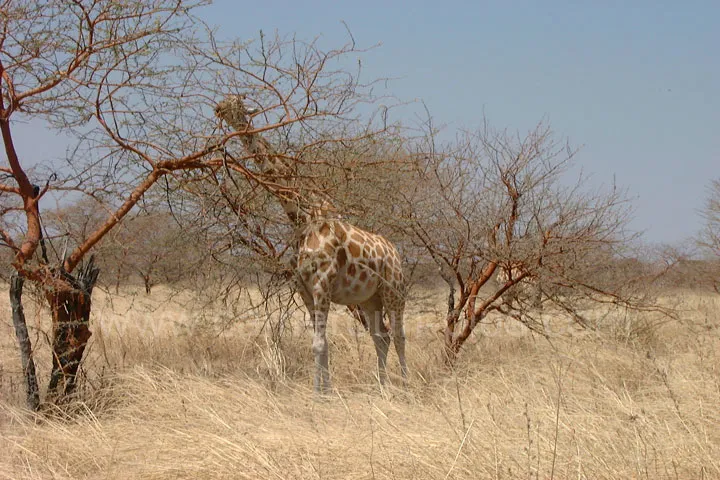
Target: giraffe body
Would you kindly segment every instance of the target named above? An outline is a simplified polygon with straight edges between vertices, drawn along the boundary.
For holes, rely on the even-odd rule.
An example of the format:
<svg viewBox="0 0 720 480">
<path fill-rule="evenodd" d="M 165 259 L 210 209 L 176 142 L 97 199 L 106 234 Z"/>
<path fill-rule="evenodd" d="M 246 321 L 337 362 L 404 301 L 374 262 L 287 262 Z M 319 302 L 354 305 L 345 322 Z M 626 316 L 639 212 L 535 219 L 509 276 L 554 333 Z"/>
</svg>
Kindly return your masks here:
<svg viewBox="0 0 720 480">
<path fill-rule="evenodd" d="M 383 384 L 386 379 L 386 363 L 391 337 L 398 355 L 403 379 L 407 377 L 403 315 L 405 299 L 405 286 L 401 260 L 395 246 L 383 237 L 363 230 L 346 222 L 325 217 L 316 207 L 327 201 L 311 202 L 287 193 L 293 189 L 289 188 L 277 195 L 290 221 L 297 225 L 296 253 L 297 257 L 295 278 L 300 296 L 313 321 L 313 338 L 312 347 L 315 357 L 314 387 L 317 392 L 326 392 L 330 389 L 328 344 L 326 332 L 330 304 L 358 305 L 363 313 L 376 349 L 379 380 Z M 281 187 L 293 187 L 296 179 L 292 164 L 285 158 L 276 154 L 266 140 L 257 134 L 239 135 L 247 151 L 252 154 L 266 176 Z M 247 132 L 251 129 L 250 110 L 244 106 L 244 96 L 231 95 L 217 105 L 216 114 L 239 132 Z M 387 315 L 391 327 L 389 332 L 383 321 Z"/>
<path fill-rule="evenodd" d="M 368 323 L 368 327 L 376 348 L 379 379 L 383 384 L 386 379 L 386 364 L 389 345 L 392 337 L 400 362 L 402 376 L 406 379 L 407 371 L 405 359 L 403 316 L 405 297 L 405 286 L 400 257 L 395 247 L 382 236 L 370 233 L 344 222 L 327 219 L 318 219 L 309 223 L 303 231 L 298 254 L 296 278 L 298 289 L 305 305 L 313 318 L 314 328 L 313 349 L 316 359 L 315 390 L 326 391 L 330 387 L 328 370 L 329 364 L 326 330 L 330 303 L 345 305 L 359 305 Z M 391 329 L 387 330 L 384 321 L 385 314 L 389 318 Z"/>
<path fill-rule="evenodd" d="M 331 302 L 343 305 L 360 304 L 387 290 L 400 293 L 404 290 L 404 282 L 399 254 L 393 245 L 381 236 L 367 232 L 349 224 L 334 220 L 321 220 L 309 225 L 304 235 L 298 254 L 298 270 L 302 283 L 310 289 L 317 288 L 330 292 Z"/>
</svg>

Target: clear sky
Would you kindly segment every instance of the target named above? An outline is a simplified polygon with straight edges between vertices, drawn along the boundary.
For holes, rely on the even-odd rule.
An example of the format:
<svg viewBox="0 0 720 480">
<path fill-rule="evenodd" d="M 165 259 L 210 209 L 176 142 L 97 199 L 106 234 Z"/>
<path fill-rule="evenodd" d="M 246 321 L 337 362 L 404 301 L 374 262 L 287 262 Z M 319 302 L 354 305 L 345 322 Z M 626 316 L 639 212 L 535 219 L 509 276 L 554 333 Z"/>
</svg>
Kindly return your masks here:
<svg viewBox="0 0 720 480">
<path fill-rule="evenodd" d="M 583 147 L 578 160 L 596 183 L 612 183 L 613 176 L 637 198 L 634 228 L 646 231 L 646 241 L 677 242 L 695 233 L 701 223 L 696 211 L 701 207 L 708 179 L 720 177 L 720 1 L 634 0 L 512 1 L 316 1 L 247 1 L 218 0 L 206 13 L 206 18 L 226 32 L 246 38 L 257 36 L 257 31 L 291 33 L 307 38 L 320 35 L 334 46 L 343 40 L 345 20 L 361 47 L 381 42 L 381 46 L 364 57 L 364 65 L 369 76 L 398 78 L 390 83 L 390 90 L 401 99 L 423 98 L 437 122 L 452 128 L 472 128 L 479 125 L 483 110 L 494 127 L 526 130 L 546 116 L 558 136 L 568 136 L 572 144 Z"/>
<path fill-rule="evenodd" d="M 388 89 L 401 100 L 424 99 L 436 122 L 452 129 L 478 127 L 484 111 L 493 127 L 526 130 L 546 117 L 559 137 L 568 137 L 573 145 L 582 146 L 579 162 L 595 183 L 612 183 L 613 176 L 636 197 L 636 217 L 631 227 L 646 231 L 645 239 L 654 242 L 677 242 L 696 233 L 701 221 L 698 215 L 709 179 L 720 177 L 720 1 L 614 0 L 536 1 L 352 1 L 250 1 L 218 0 L 202 14 L 224 34 L 249 39 L 257 37 L 259 29 L 309 39 L 319 35 L 324 45 L 338 46 L 346 40 L 345 21 L 361 47 L 382 44 L 362 58 L 367 77 L 394 77 Z M 21 135 L 30 149 L 32 140 Z"/>
</svg>

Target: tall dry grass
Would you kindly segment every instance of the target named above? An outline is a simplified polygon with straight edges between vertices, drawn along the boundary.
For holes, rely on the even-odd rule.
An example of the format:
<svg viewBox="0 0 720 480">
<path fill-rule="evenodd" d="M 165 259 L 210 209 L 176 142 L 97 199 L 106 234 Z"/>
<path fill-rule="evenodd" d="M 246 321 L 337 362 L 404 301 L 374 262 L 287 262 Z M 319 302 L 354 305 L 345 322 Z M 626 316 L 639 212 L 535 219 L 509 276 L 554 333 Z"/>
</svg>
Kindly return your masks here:
<svg viewBox="0 0 720 480">
<path fill-rule="evenodd" d="M 380 392 L 373 379 L 375 358 L 371 340 L 338 310 L 331 321 L 331 369 L 336 393 L 320 399 L 311 393 L 311 357 L 309 334 L 298 314 L 281 333 L 267 324 L 226 322 L 221 308 L 202 305 L 191 293 L 154 292 L 152 298 L 129 291 L 120 297 L 98 293 L 94 301 L 94 331 L 85 366 L 83 388 L 74 403 L 36 416 L 24 412 L 19 370 L 7 303 L 3 305 L 0 344 L 0 478 L 16 479 L 31 478 L 398 478 L 720 478 L 720 297 L 688 292 L 672 294 L 682 321 L 665 323 L 651 314 L 606 317 L 602 331 L 590 333 L 568 331 L 549 342 L 503 322 L 487 327 L 469 343 L 454 371 L 446 370 L 439 358 L 443 291 L 415 290 L 407 311 L 408 356 L 412 374 L 408 388 L 390 387 Z M 49 365 L 47 342 L 39 332 L 35 338 L 41 375 L 46 378 Z M 43 312 L 28 312 L 35 333 L 46 327 Z M 395 356 L 391 356 L 391 371 L 398 372 Z"/>
</svg>

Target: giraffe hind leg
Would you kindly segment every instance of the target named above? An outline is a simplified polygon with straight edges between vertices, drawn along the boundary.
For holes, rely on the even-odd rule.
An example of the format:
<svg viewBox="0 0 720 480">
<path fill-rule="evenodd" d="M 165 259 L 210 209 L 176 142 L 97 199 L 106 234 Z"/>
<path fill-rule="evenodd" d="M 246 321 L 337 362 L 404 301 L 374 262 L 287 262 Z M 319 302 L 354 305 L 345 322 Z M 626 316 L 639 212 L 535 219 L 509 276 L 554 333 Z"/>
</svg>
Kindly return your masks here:
<svg viewBox="0 0 720 480">
<path fill-rule="evenodd" d="M 383 321 L 383 316 L 382 303 L 377 295 L 360 305 L 367 323 L 368 328 L 376 350 L 377 358 L 377 368 L 378 378 L 381 385 L 385 384 L 387 375 L 386 370 L 387 357 L 390 343 L 390 335 Z"/>
<path fill-rule="evenodd" d="M 408 373 L 405 350 L 405 343 L 406 339 L 403 322 L 403 313 L 401 309 L 400 311 L 388 312 L 390 317 L 393 341 L 398 357 L 401 369 L 401 374 L 405 384 L 407 381 Z"/>
<path fill-rule="evenodd" d="M 406 337 L 404 327 L 404 299 L 393 292 L 385 295 L 384 302 L 385 310 L 389 318 L 394 346 L 399 360 L 403 382 L 407 383 L 408 372 L 406 360 L 405 345 Z"/>
</svg>

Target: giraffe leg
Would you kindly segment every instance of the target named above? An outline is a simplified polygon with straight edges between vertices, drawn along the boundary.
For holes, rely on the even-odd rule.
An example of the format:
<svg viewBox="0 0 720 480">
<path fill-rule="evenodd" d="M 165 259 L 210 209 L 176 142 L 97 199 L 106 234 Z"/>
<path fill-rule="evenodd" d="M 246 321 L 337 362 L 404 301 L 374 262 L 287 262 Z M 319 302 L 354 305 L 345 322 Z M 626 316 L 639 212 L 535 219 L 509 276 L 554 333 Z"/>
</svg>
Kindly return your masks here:
<svg viewBox="0 0 720 480">
<path fill-rule="evenodd" d="M 398 356 L 401 369 L 401 373 L 404 383 L 407 383 L 408 372 L 407 368 L 405 350 L 405 343 L 406 337 L 405 335 L 403 313 L 404 315 L 404 303 L 403 299 L 393 298 L 386 298 L 385 308 L 389 318 L 390 322 L 394 346 Z"/>
<path fill-rule="evenodd" d="M 314 332 L 312 345 L 312 349 L 315 356 L 315 366 L 314 387 L 315 393 L 329 393 L 331 386 L 329 376 L 329 364 L 328 343 L 326 333 L 328 315 L 330 303 L 328 296 L 315 296 L 314 301 L 314 309 L 311 313 L 313 320 Z"/>
<path fill-rule="evenodd" d="M 378 376 L 380 384 L 384 386 L 386 379 L 386 366 L 390 340 L 390 336 L 383 320 L 382 302 L 380 300 L 379 296 L 374 296 L 369 300 L 360 305 L 367 320 L 370 334 L 376 349 Z"/>
<path fill-rule="evenodd" d="M 405 345 L 406 338 L 403 323 L 403 313 L 401 309 L 400 311 L 394 314 L 390 313 L 394 346 L 398 355 L 401 371 L 402 378 L 404 383 L 407 383 L 408 371 L 406 362 Z"/>
<path fill-rule="evenodd" d="M 330 301 L 322 298 L 317 300 L 305 283 L 300 280 L 297 283 L 297 292 L 299 293 L 309 315 L 312 321 L 313 329 L 313 336 L 312 349 L 315 357 L 314 390 L 317 393 L 324 393 L 330 390 L 328 345 L 326 335 L 327 321 Z"/>
</svg>

